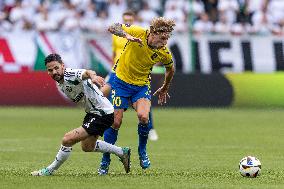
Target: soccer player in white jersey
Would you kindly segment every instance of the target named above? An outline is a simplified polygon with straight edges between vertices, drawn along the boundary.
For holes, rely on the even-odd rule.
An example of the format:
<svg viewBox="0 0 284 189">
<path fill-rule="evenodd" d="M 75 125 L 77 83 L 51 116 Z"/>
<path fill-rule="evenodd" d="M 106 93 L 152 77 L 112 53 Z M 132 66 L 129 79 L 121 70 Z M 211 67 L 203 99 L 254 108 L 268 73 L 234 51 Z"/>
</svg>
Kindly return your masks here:
<svg viewBox="0 0 284 189">
<path fill-rule="evenodd" d="M 45 59 L 46 68 L 49 76 L 57 82 L 58 86 L 66 96 L 76 103 L 81 104 L 85 107 L 86 116 L 85 117 L 82 126 L 75 129 L 65 134 L 62 140 L 62 143 L 54 161 L 50 165 L 43 169 L 31 172 L 31 175 L 36 176 L 47 176 L 51 175 L 67 160 L 71 153 L 73 145 L 81 141 L 82 150 L 86 152 L 100 152 L 104 153 L 106 152 L 115 154 L 120 158 L 127 174 L 130 170 L 130 148 L 126 147 L 118 147 L 100 140 L 98 140 L 98 137 L 103 135 L 104 131 L 112 125 L 114 120 L 114 109 L 112 105 L 99 89 L 96 85 L 102 86 L 105 84 L 103 78 L 97 75 L 94 71 L 82 69 L 77 69 L 65 68 L 64 64 L 59 54 L 50 54 Z"/>
</svg>

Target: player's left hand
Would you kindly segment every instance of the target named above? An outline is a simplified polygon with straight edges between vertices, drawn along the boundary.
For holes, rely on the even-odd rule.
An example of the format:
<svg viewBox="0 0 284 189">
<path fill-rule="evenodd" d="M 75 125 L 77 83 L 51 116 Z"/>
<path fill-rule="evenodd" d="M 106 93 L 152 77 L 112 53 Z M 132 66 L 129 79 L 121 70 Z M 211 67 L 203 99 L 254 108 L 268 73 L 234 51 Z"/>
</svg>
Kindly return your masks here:
<svg viewBox="0 0 284 189">
<path fill-rule="evenodd" d="M 158 104 L 161 105 L 166 104 L 167 102 L 167 98 L 170 98 L 170 96 L 167 91 L 169 91 L 163 87 L 160 88 L 152 95 L 157 96 L 158 96 Z"/>
<path fill-rule="evenodd" d="M 96 75 L 97 76 L 92 77 L 91 80 L 93 83 L 99 85 L 101 87 L 103 87 L 105 85 L 105 81 L 104 78 L 101 77 Z"/>
</svg>

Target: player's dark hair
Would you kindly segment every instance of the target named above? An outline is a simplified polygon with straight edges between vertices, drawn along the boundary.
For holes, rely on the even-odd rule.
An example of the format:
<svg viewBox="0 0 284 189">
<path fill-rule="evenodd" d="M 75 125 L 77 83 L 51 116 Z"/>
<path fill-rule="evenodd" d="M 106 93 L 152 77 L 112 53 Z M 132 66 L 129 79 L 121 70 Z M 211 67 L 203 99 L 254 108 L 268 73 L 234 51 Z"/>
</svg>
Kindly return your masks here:
<svg viewBox="0 0 284 189">
<path fill-rule="evenodd" d="M 61 64 L 63 64 L 63 62 L 60 55 L 55 53 L 51 54 L 49 54 L 45 59 L 45 66 L 48 62 L 49 63 L 53 61 L 56 61 L 60 63 Z"/>
</svg>

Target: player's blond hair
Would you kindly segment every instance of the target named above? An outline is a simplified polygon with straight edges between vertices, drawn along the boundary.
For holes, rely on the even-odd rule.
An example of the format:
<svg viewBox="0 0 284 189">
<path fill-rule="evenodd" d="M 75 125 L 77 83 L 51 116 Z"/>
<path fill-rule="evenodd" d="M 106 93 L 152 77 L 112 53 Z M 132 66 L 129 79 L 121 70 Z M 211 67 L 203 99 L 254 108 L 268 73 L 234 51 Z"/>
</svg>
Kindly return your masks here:
<svg viewBox="0 0 284 189">
<path fill-rule="evenodd" d="M 150 30 L 151 33 L 159 34 L 164 33 L 170 33 L 174 30 L 175 22 L 174 20 L 165 18 L 163 17 L 157 17 L 155 18 L 151 21 Z"/>
</svg>

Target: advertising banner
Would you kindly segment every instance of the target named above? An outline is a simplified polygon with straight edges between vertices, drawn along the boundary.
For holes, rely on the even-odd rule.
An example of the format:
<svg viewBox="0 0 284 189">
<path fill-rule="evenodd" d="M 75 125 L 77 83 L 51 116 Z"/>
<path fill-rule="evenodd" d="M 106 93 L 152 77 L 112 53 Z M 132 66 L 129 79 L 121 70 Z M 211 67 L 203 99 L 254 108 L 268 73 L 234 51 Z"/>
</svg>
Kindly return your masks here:
<svg viewBox="0 0 284 189">
<path fill-rule="evenodd" d="M 1 88 L 0 99 L 0 105 L 26 106 L 74 106 L 74 103 L 68 100 L 58 89 L 55 81 L 51 79 L 49 75 L 45 72 L 39 72 L 25 73 L 0 73 L 0 84 Z"/>
<path fill-rule="evenodd" d="M 284 107 L 284 72 L 276 72 L 278 73 L 264 74 L 244 73 L 238 74 L 234 73 L 226 74 L 226 77 L 230 82 L 233 88 L 234 94 L 234 98 L 232 104 L 234 106 L 247 106 L 254 107 L 252 106 L 258 107 L 262 106 L 263 107 Z"/>
<path fill-rule="evenodd" d="M 240 73 L 244 72 L 265 73 L 271 73 L 284 70 L 283 39 L 271 36 L 231 36 L 209 35 L 195 36 L 193 44 L 187 34 L 176 33 L 170 39 L 168 45 L 172 53 L 177 72 L 182 73 L 210 73 L 214 72 L 225 73 Z M 90 68 L 100 73 L 105 74 L 110 70 L 113 64 L 112 59 L 111 35 L 107 33 L 94 34 L 77 32 L 70 33 L 58 32 L 39 33 L 33 32 L 13 32 L 9 33 L 1 33 L 0 38 L 0 72 L 15 72 L 45 70 L 44 57 L 49 54 L 55 52 L 61 55 L 67 67 L 80 68 Z"/>
<path fill-rule="evenodd" d="M 208 36 L 204 35 L 196 38 L 195 40 L 194 47 L 195 52 L 194 57 L 195 71 L 203 73 L 210 73 L 214 72 L 227 73 L 239 73 L 248 71 L 256 73 L 272 73 L 276 71 L 284 70 L 283 40 L 284 39 L 271 36 L 243 36 L 239 37 L 235 36 L 216 36 L 212 35 Z"/>
<path fill-rule="evenodd" d="M 46 55 L 50 54 L 55 52 L 60 54 L 65 62 L 66 66 L 76 68 L 86 67 L 86 61 L 84 53 L 84 41 L 80 39 L 81 34 L 77 33 L 51 33 L 21 32 L 13 32 L 9 33 L 1 33 L 0 38 L 0 72 L 15 73 L 26 71 L 36 71 L 45 69 L 44 63 L 44 59 Z"/>
</svg>

